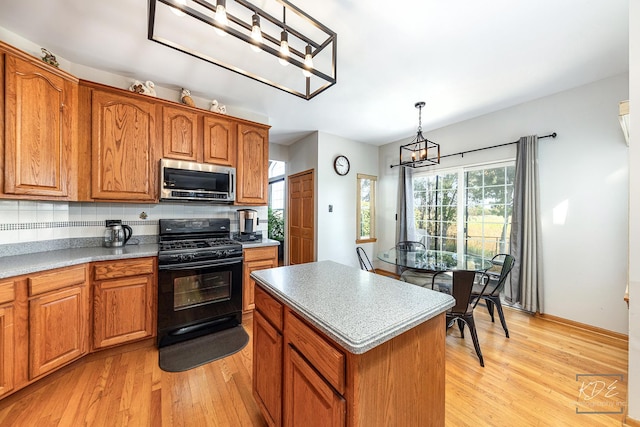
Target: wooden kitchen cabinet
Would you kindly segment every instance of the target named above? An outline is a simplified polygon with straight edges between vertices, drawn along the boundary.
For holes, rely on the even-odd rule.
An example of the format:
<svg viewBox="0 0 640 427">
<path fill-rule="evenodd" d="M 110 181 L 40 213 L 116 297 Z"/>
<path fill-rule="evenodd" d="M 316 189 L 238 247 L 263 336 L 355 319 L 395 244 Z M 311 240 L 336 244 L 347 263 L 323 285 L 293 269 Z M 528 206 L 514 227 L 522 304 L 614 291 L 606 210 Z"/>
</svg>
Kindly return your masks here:
<svg viewBox="0 0 640 427">
<path fill-rule="evenodd" d="M 389 425 L 408 426 L 444 426 L 444 413 L 445 317 L 442 313 L 360 354 L 351 353 L 297 314 L 293 309 L 268 293 L 261 285 L 256 285 L 256 309 L 254 316 L 254 352 L 253 393 L 269 426 L 320 426 L 381 427 Z M 271 415 L 277 412 L 277 405 L 280 401 L 281 421 Z M 282 377 L 278 379 L 274 373 L 281 366 Z M 277 336 L 283 337 L 281 347 Z"/>
<path fill-rule="evenodd" d="M 284 406 L 285 410 L 284 425 L 290 427 L 302 425 L 313 426 L 344 426 L 346 418 L 346 406 L 345 399 L 341 394 L 345 394 L 345 381 L 346 355 L 289 310 L 285 309 L 284 313 L 285 321 L 284 373 L 283 377 L 284 385 Z M 302 406 L 297 402 L 306 402 Z"/>
<path fill-rule="evenodd" d="M 70 362 L 82 356 L 88 352 L 88 334 L 89 294 L 87 284 L 86 265 L 54 270 L 45 273 L 28 276 L 29 308 L 29 380 L 36 378 Z"/>
<path fill-rule="evenodd" d="M 212 115 L 205 115 L 203 119 L 203 136 L 204 162 L 209 163 L 229 166 L 230 167 L 236 167 L 237 135 L 237 123 L 233 120 Z"/>
<path fill-rule="evenodd" d="M 162 124 L 163 128 L 163 158 L 206 163 L 236 167 L 237 122 L 232 119 L 223 117 L 184 106 L 174 106 L 164 105 L 163 110 Z"/>
<path fill-rule="evenodd" d="M 345 399 L 340 393 L 345 393 L 345 355 L 312 329 L 259 286 L 255 288 L 256 310 L 254 314 L 254 346 L 253 393 L 269 426 L 344 426 L 346 418 L 346 406 Z M 295 401 L 303 401 L 305 405 L 298 405 Z"/>
<path fill-rule="evenodd" d="M 93 350 L 155 336 L 155 309 L 156 257 L 93 263 Z"/>
<path fill-rule="evenodd" d="M 346 406 L 345 399 L 333 390 L 328 384 L 303 357 L 297 350 L 287 345 L 285 361 L 285 390 L 284 405 L 286 409 L 284 426 L 289 427 L 303 426 L 334 427 L 344 427 L 346 422 Z M 305 402 L 304 406 L 295 404 L 294 399 Z"/>
<path fill-rule="evenodd" d="M 266 320 L 261 313 L 259 306 L 253 315 L 253 341 L 254 345 L 253 358 L 253 393 L 257 403 L 261 408 L 267 422 L 272 427 L 281 425 L 282 397 L 282 380 L 283 342 L 282 331 L 277 329 Z"/>
<path fill-rule="evenodd" d="M 0 109 L 0 123 L 4 137 L 0 137 L 0 169 L 5 169 L 0 178 L 3 182 L 2 197 L 47 200 L 74 200 L 76 196 L 77 116 L 78 79 L 63 71 L 48 65 L 38 59 L 0 42 L 0 66 L 5 74 L 0 84 L 0 104 L 4 109 L 4 115 Z"/>
<path fill-rule="evenodd" d="M 263 126 L 240 123 L 238 127 L 237 158 L 237 175 L 236 204 L 255 205 L 266 205 L 268 197 L 268 179 L 269 149 L 268 128 Z"/>
<path fill-rule="evenodd" d="M 201 140 L 199 137 L 198 125 L 201 119 L 199 114 L 181 107 L 164 105 L 163 108 L 162 122 L 163 130 L 162 136 L 163 158 L 167 158 L 197 162 L 202 162 L 202 153 Z"/>
<path fill-rule="evenodd" d="M 81 110 L 79 133 L 81 139 L 85 144 L 81 144 L 80 153 L 81 158 L 91 158 L 90 169 L 86 161 L 81 170 L 81 183 L 85 186 L 80 189 L 79 199 L 86 200 L 137 202 L 157 202 L 158 157 L 156 159 L 156 144 L 160 142 L 157 126 L 157 118 L 160 105 L 152 98 L 97 84 L 81 81 L 79 99 Z"/>
<path fill-rule="evenodd" d="M 15 288 L 15 284 L 13 280 L 0 282 L 0 396 L 12 391 L 14 386 L 14 371 L 15 343 L 14 339 L 15 335 L 14 310 Z"/>
<path fill-rule="evenodd" d="M 277 246 L 266 246 L 268 247 L 245 248 L 243 252 L 244 259 L 243 266 L 243 311 L 253 310 L 255 306 L 254 297 L 255 282 L 249 275 L 254 271 L 264 269 L 273 268 L 278 266 L 278 259 Z"/>
</svg>

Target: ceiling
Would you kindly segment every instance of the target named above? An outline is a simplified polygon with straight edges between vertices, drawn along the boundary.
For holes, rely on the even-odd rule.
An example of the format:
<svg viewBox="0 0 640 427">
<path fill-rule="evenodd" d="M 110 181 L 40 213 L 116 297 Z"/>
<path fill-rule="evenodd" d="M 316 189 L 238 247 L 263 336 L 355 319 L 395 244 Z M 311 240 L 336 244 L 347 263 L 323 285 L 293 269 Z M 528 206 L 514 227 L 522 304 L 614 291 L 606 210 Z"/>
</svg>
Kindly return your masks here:
<svg viewBox="0 0 640 427">
<path fill-rule="evenodd" d="M 378 0 L 290 0 L 298 7 L 337 33 L 337 84 L 308 101 L 147 40 L 148 0 L 21 0 L 0 2 L 0 26 L 46 48 L 65 60 L 141 80 L 152 80 L 159 86 L 171 88 L 189 87 L 192 94 L 269 117 L 271 142 L 289 144 L 317 130 L 368 144 L 379 145 L 414 136 L 418 117 L 414 104 L 418 101 L 426 101 L 422 116 L 422 128 L 427 131 L 628 71 L 628 0 L 454 0 L 397 0 L 393 2 Z M 252 0 L 255 5 L 266 8 L 275 0 Z"/>
</svg>

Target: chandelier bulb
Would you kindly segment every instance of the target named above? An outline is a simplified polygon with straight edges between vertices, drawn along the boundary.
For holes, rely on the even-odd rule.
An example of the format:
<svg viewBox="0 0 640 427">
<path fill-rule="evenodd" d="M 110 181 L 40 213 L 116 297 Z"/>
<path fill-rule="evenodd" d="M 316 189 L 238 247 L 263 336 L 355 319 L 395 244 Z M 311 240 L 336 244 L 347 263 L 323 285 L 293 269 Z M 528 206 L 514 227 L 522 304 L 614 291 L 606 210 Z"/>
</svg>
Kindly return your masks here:
<svg viewBox="0 0 640 427">
<path fill-rule="evenodd" d="M 174 14 L 180 17 L 182 17 L 186 15 L 185 13 L 180 10 L 176 8 L 172 7 L 171 10 Z M 186 6 L 186 0 L 176 0 L 176 2 L 182 6 Z"/>
<path fill-rule="evenodd" d="M 251 36 L 253 43 L 250 48 L 256 52 L 261 52 L 261 46 L 263 42 L 263 39 L 260 24 L 260 18 L 255 12 L 252 18 L 252 27 Z"/>
<path fill-rule="evenodd" d="M 282 31 L 281 36 L 281 42 L 279 52 L 280 52 L 280 56 L 279 61 L 281 65 L 286 66 L 289 64 L 288 59 L 290 55 L 290 51 L 288 43 L 288 34 L 285 29 L 285 31 Z"/>
<path fill-rule="evenodd" d="M 308 78 L 312 76 L 312 74 L 310 70 L 313 69 L 313 62 L 312 49 L 309 43 L 306 47 L 305 52 L 305 56 L 303 64 L 304 64 L 305 68 L 303 68 L 303 75 Z"/>
<path fill-rule="evenodd" d="M 217 0 L 216 10 L 214 18 L 215 21 L 224 27 L 228 26 L 228 20 L 226 10 L 226 0 Z M 226 36 L 226 32 L 220 28 L 214 27 L 216 33 L 221 36 Z"/>
</svg>

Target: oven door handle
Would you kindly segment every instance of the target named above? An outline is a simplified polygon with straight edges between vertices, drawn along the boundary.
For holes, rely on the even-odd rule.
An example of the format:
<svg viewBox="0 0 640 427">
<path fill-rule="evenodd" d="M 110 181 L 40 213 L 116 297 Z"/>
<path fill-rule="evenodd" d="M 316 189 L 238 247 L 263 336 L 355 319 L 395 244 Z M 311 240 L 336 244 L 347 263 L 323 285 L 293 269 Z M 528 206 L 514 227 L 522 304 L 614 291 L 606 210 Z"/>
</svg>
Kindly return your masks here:
<svg viewBox="0 0 640 427">
<path fill-rule="evenodd" d="M 237 264 L 241 264 L 243 260 L 243 257 L 237 257 L 233 258 L 228 258 L 221 260 L 209 260 L 203 261 L 189 262 L 173 265 L 158 265 L 159 270 L 187 270 L 195 268 L 208 267 L 218 267 Z"/>
</svg>

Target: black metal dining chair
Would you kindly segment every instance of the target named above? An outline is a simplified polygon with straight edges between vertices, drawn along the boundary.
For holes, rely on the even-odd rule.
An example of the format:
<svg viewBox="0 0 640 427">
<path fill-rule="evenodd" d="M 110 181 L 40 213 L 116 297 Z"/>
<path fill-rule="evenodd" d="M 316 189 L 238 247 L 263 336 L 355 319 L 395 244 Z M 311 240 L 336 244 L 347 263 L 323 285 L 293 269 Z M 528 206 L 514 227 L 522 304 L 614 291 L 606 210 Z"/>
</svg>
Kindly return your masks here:
<svg viewBox="0 0 640 427">
<path fill-rule="evenodd" d="M 401 241 L 396 244 L 396 250 L 399 251 L 413 251 L 422 250 L 426 251 L 426 247 L 423 242 L 415 241 Z"/>
<path fill-rule="evenodd" d="M 434 274 L 432 283 L 436 283 L 437 280 L 450 280 L 450 285 L 448 289 L 455 300 L 455 305 L 446 312 L 446 328 L 448 329 L 456 323 L 457 323 L 462 338 L 464 338 L 464 328 L 465 324 L 469 327 L 474 347 L 481 366 L 484 367 L 484 362 L 477 334 L 473 313 L 479 299 L 473 299 L 472 294 L 476 273 L 476 271 L 466 270 L 455 270 L 451 272 L 439 272 Z"/>
<path fill-rule="evenodd" d="M 371 272 L 376 273 L 376 271 L 367 255 L 365 251 L 362 247 L 358 246 L 357 248 L 356 246 L 356 251 L 361 269 L 367 271 Z"/>
<path fill-rule="evenodd" d="M 505 286 L 506 280 L 515 263 L 515 258 L 508 254 L 498 254 L 491 259 L 492 266 L 488 269 L 478 275 L 479 279 L 472 291 L 472 297 L 475 301 L 484 300 L 492 322 L 494 322 L 494 307 L 497 309 L 499 317 L 507 338 L 509 338 L 509 334 L 501 302 L 500 294 Z"/>
</svg>

